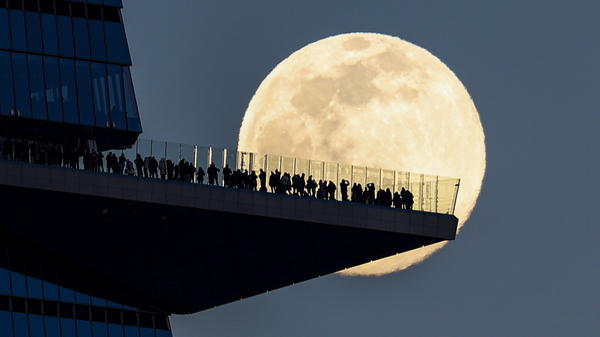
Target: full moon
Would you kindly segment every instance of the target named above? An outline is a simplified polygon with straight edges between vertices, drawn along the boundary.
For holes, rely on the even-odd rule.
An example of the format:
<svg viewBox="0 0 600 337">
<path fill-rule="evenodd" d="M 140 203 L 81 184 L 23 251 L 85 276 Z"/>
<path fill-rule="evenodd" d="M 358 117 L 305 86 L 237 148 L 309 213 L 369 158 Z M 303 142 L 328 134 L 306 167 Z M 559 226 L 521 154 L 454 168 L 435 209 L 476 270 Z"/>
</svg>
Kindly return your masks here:
<svg viewBox="0 0 600 337">
<path fill-rule="evenodd" d="M 263 81 L 249 104 L 240 129 L 238 150 L 300 158 L 450 177 L 461 179 L 454 215 L 459 219 L 459 228 L 465 223 L 474 207 L 480 191 L 486 167 L 485 139 L 478 113 L 470 96 L 455 74 L 440 60 L 424 49 L 398 38 L 374 33 L 353 33 L 334 36 L 312 43 L 297 51 L 279 64 Z M 421 261 L 443 246 L 443 242 L 351 268 L 341 272 L 345 275 L 381 275 L 401 270 Z"/>
</svg>

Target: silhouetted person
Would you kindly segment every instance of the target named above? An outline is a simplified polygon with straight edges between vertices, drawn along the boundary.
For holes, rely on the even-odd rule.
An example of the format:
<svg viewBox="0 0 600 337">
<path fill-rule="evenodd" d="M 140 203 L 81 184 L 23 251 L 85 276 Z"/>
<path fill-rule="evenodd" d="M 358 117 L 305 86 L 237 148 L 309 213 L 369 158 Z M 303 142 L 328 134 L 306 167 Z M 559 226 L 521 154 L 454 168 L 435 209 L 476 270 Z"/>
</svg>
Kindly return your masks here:
<svg viewBox="0 0 600 337">
<path fill-rule="evenodd" d="M 306 185 L 308 192 L 309 196 L 316 197 L 316 191 L 317 185 L 316 181 L 312 178 L 312 176 L 311 174 L 308 178 L 308 180 Z"/>
<path fill-rule="evenodd" d="M 3 143 L 3 147 L 2 151 L 3 157 L 5 160 L 13 160 L 13 144 L 10 138 L 6 138 Z"/>
<path fill-rule="evenodd" d="M 249 177 L 249 180 L 250 184 L 249 189 L 256 191 L 257 189 L 257 182 L 258 176 L 257 176 L 255 171 L 253 170 Z"/>
<path fill-rule="evenodd" d="M 36 162 L 37 146 L 35 143 L 36 142 L 31 141 L 29 145 L 29 161 L 30 163 L 34 163 Z"/>
<path fill-rule="evenodd" d="M 214 163 L 211 163 L 208 169 L 207 168 L 208 180 L 209 185 L 214 185 L 215 183 L 218 187 L 219 186 L 218 181 L 218 172 L 221 170 L 215 167 Z"/>
<path fill-rule="evenodd" d="M 197 179 L 199 184 L 203 184 L 204 182 L 205 171 L 204 171 L 202 167 L 199 167 L 198 170 L 197 175 Z"/>
<path fill-rule="evenodd" d="M 266 172 L 261 169 L 260 170 L 259 177 L 261 185 L 260 190 L 265 192 L 267 191 L 266 182 Z"/>
<path fill-rule="evenodd" d="M 143 173 L 144 161 L 139 153 L 138 153 L 134 161 L 136 168 L 137 177 L 138 176 L 143 176 Z"/>
<path fill-rule="evenodd" d="M 327 189 L 328 199 L 331 200 L 336 200 L 335 197 L 336 185 L 330 179 L 328 186 L 327 184 Z"/>
<path fill-rule="evenodd" d="M 232 171 L 229 167 L 229 166 L 227 163 L 223 169 L 223 181 L 224 179 L 223 185 L 227 187 L 232 187 L 231 179 Z"/>
<path fill-rule="evenodd" d="M 167 174 L 168 180 L 173 180 L 174 178 L 174 165 L 173 163 L 169 158 L 166 162 L 167 166 L 167 170 L 168 176 Z"/>
<path fill-rule="evenodd" d="M 347 189 L 349 185 L 349 183 L 347 180 L 343 179 L 342 180 L 340 183 L 340 191 L 342 195 L 342 201 L 348 201 L 348 191 Z"/>
<path fill-rule="evenodd" d="M 124 153 L 122 153 L 118 160 L 120 172 L 120 174 L 123 174 L 124 172 L 126 162 L 128 161 L 124 155 Z"/>
<path fill-rule="evenodd" d="M 160 172 L 161 178 L 162 179 L 164 180 L 166 177 L 167 171 L 167 167 L 165 158 L 164 157 L 162 157 L 158 164 L 158 168 Z"/>
<path fill-rule="evenodd" d="M 104 172 L 104 155 L 102 152 L 98 152 L 97 155 L 97 163 L 98 171 Z"/>
</svg>

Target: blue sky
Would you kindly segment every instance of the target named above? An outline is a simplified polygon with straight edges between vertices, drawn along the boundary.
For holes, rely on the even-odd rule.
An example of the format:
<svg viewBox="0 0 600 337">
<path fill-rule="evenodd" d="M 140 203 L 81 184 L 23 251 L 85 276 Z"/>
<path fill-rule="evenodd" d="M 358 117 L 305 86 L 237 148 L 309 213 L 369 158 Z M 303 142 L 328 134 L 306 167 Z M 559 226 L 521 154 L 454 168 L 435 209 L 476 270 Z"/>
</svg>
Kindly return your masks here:
<svg viewBox="0 0 600 337">
<path fill-rule="evenodd" d="M 332 35 L 359 31 L 383 33 L 399 37 L 429 50 L 451 68 L 467 88 L 478 109 L 486 136 L 488 160 L 486 177 L 476 209 L 456 240 L 424 262 L 402 272 L 378 278 L 347 278 L 334 274 L 189 316 L 171 318 L 175 336 L 368 336 L 594 336 L 600 329 L 600 274 L 599 219 L 600 115 L 600 43 L 600 3 L 588 1 L 312 1 L 259 1 L 125 0 L 123 13 L 134 65 L 132 69 L 145 138 L 234 149 L 245 108 L 264 77 L 284 58 L 307 44 Z"/>
</svg>

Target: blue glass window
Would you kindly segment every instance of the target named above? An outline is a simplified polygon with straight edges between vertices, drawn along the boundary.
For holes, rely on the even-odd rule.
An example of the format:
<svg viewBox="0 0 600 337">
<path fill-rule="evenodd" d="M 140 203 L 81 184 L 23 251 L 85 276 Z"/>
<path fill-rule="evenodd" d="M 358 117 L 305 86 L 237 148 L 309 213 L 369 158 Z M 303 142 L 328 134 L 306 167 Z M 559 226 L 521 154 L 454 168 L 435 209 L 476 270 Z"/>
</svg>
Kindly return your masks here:
<svg viewBox="0 0 600 337">
<path fill-rule="evenodd" d="M 92 92 L 92 84 L 90 68 L 90 63 L 85 61 L 76 61 L 75 64 L 76 70 L 77 86 L 79 109 L 79 116 L 81 124 L 90 125 L 95 125 L 94 112 L 94 106 Z"/>
<path fill-rule="evenodd" d="M 144 327 L 140 328 L 141 333 L 141 337 L 155 337 L 154 329 L 148 328 L 142 328 Z"/>
<path fill-rule="evenodd" d="M 122 0 L 104 0 L 104 4 L 109 6 L 122 7 Z"/>
<path fill-rule="evenodd" d="M 39 13 L 31 12 L 25 12 L 27 32 L 27 38 L 28 50 L 31 52 L 42 52 L 43 50 L 42 35 L 40 15 Z"/>
<path fill-rule="evenodd" d="M 28 296 L 32 298 L 43 298 L 42 287 L 42 281 L 33 277 L 27 276 L 27 280 Z"/>
<path fill-rule="evenodd" d="M 59 299 L 58 290 L 58 286 L 54 283 L 46 281 L 44 281 L 43 284 L 44 298 L 48 300 L 58 301 Z"/>
<path fill-rule="evenodd" d="M 89 20 L 90 38 L 90 42 L 92 54 L 92 59 L 100 61 L 106 61 L 106 53 L 104 31 L 104 26 L 102 21 L 96 20 Z"/>
<path fill-rule="evenodd" d="M 116 128 L 126 130 L 125 105 L 122 72 L 122 66 L 107 64 L 108 76 L 109 105 L 111 108 L 111 119 L 113 123 L 116 123 Z"/>
<path fill-rule="evenodd" d="M 93 86 L 95 107 L 96 121 L 96 126 L 105 127 L 110 120 L 108 102 L 107 84 L 106 77 L 106 69 L 104 64 L 100 63 L 96 63 L 92 62 L 92 68 Z"/>
<path fill-rule="evenodd" d="M 171 331 L 165 330 L 158 330 L 157 328 L 156 332 L 156 336 L 159 337 L 173 337 Z"/>
<path fill-rule="evenodd" d="M 128 325 L 124 327 L 125 333 L 125 337 L 140 337 L 138 327 L 132 326 L 128 326 Z"/>
<path fill-rule="evenodd" d="M 29 315 L 29 325 L 30 335 L 33 336 L 44 336 L 44 321 L 43 316 L 39 315 Z"/>
<path fill-rule="evenodd" d="M 109 332 L 109 337 L 124 337 L 123 332 L 123 326 L 118 324 L 108 324 Z"/>
<path fill-rule="evenodd" d="M 60 301 L 67 302 L 75 302 L 75 294 L 73 288 L 73 279 L 71 275 L 64 273 L 58 272 L 59 289 Z"/>
<path fill-rule="evenodd" d="M 131 65 L 131 60 L 124 28 L 124 26 L 122 23 L 112 22 L 105 22 L 106 36 L 106 40 L 108 59 L 109 62 L 112 62 Z"/>
<path fill-rule="evenodd" d="M 59 318 L 55 317 L 45 316 L 46 336 L 47 337 L 61 337 L 61 333 L 59 321 Z"/>
<path fill-rule="evenodd" d="M 33 116 L 33 118 L 42 119 L 46 120 L 47 116 L 44 81 L 44 74 L 41 55 L 28 54 L 29 74 L 31 105 Z"/>
<path fill-rule="evenodd" d="M 62 336 L 69 336 L 69 337 L 73 336 L 77 336 L 76 331 L 75 320 L 73 319 L 66 318 L 62 318 L 60 319 L 61 323 L 61 326 Z"/>
<path fill-rule="evenodd" d="M 12 64 L 11 60 L 10 53 L 6 51 L 0 51 L 0 113 L 4 115 L 10 115 L 10 111 L 15 108 L 14 99 L 13 81 L 12 72 Z"/>
<path fill-rule="evenodd" d="M 77 332 L 78 332 L 77 336 L 80 337 L 92 337 L 92 335 L 91 322 L 89 321 L 80 320 L 76 320 L 77 324 Z"/>
<path fill-rule="evenodd" d="M 10 21 L 11 31 L 12 45 L 13 49 L 27 51 L 27 43 L 25 31 L 25 25 L 24 12 L 20 10 L 9 10 Z"/>
<path fill-rule="evenodd" d="M 88 0 L 87 2 L 91 4 L 102 4 L 102 1 L 104 0 Z"/>
<path fill-rule="evenodd" d="M 8 331 L 12 331 L 13 329 L 11 313 L 9 312 L 4 311 L 0 311 L 0 326 L 3 330 Z"/>
<path fill-rule="evenodd" d="M 74 55 L 73 32 L 73 28 L 71 18 L 67 16 L 57 16 L 57 22 L 58 26 L 60 54 L 62 56 L 73 57 Z"/>
<path fill-rule="evenodd" d="M 3 48 L 10 49 L 11 45 L 10 36 L 9 22 L 8 15 L 8 10 L 4 8 L 0 8 L 0 48 Z"/>
<path fill-rule="evenodd" d="M 55 15 L 49 14 L 41 14 L 42 23 L 43 41 L 44 49 L 44 53 L 49 54 L 58 55 L 58 37 L 56 19 Z"/>
<path fill-rule="evenodd" d="M 14 74 L 14 85 L 16 108 L 21 114 L 21 116 L 31 118 L 31 108 L 29 84 L 27 61 L 25 54 L 19 53 L 12 53 L 13 70 Z"/>
<path fill-rule="evenodd" d="M 49 120 L 63 122 L 63 114 L 60 77 L 59 73 L 58 60 L 56 57 L 52 57 L 44 56 L 44 65 L 46 85 L 46 99 L 48 110 L 48 116 Z"/>
<path fill-rule="evenodd" d="M 88 25 L 87 20 L 82 18 L 73 18 L 73 26 L 75 41 L 75 46 L 76 56 L 79 58 L 90 59 L 90 53 Z"/>
<path fill-rule="evenodd" d="M 16 336 L 29 336 L 29 331 L 28 324 L 27 315 L 23 313 L 18 313 L 14 312 L 13 314 L 14 334 Z"/>
<path fill-rule="evenodd" d="M 125 98 L 126 112 L 128 127 L 128 131 L 137 131 L 141 132 L 141 127 L 137 105 L 131 76 L 130 72 L 129 67 L 123 67 L 123 74 L 125 93 Z"/>
<path fill-rule="evenodd" d="M 94 337 L 108 337 L 107 325 L 106 323 L 98 322 L 93 322 L 93 327 Z"/>
<path fill-rule="evenodd" d="M 79 123 L 79 119 L 77 103 L 77 94 L 75 73 L 73 60 L 61 58 L 59 60 L 60 66 L 61 88 L 64 116 L 64 121 L 70 123 Z"/>
<path fill-rule="evenodd" d="M 0 294 L 3 294 L 10 295 L 10 277 L 8 269 L 0 268 Z"/>
<path fill-rule="evenodd" d="M 19 273 L 10 271 L 11 279 L 12 295 L 26 297 L 27 295 L 26 283 L 25 276 Z"/>
</svg>

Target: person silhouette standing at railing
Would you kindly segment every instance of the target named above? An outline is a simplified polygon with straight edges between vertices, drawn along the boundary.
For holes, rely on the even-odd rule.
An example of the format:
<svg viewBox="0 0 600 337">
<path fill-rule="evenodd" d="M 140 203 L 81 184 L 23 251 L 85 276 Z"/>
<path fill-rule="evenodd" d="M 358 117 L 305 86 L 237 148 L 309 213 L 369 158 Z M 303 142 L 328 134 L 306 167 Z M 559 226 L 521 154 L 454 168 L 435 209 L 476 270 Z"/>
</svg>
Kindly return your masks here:
<svg viewBox="0 0 600 337">
<path fill-rule="evenodd" d="M 262 169 L 260 169 L 259 177 L 261 185 L 260 190 L 261 191 L 267 192 L 266 181 L 266 172 Z"/>
<path fill-rule="evenodd" d="M 218 172 L 221 170 L 217 168 L 214 163 L 211 163 L 207 171 L 208 175 L 208 181 L 209 185 L 213 185 L 216 184 L 216 186 L 219 186 L 218 179 Z"/>
<path fill-rule="evenodd" d="M 342 180 L 340 183 L 340 191 L 342 195 L 342 201 L 348 201 L 348 191 L 347 189 L 349 185 L 349 183 L 347 180 L 343 179 Z"/>
</svg>

